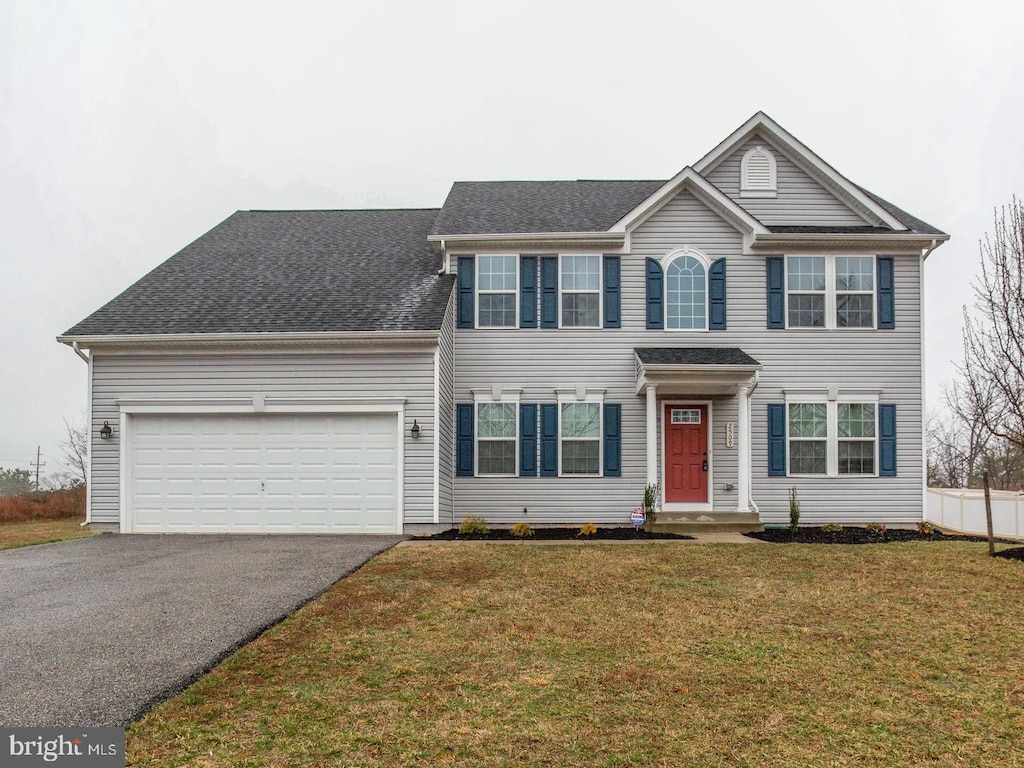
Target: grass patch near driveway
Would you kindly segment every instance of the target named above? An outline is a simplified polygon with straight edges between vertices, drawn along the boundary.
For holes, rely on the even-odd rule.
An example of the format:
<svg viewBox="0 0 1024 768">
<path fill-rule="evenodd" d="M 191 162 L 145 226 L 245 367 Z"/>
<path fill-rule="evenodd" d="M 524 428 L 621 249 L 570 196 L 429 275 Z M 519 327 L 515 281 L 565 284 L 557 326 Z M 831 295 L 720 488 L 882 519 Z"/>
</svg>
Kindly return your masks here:
<svg viewBox="0 0 1024 768">
<path fill-rule="evenodd" d="M 1005 766 L 1024 765 L 1024 602 L 1021 597 L 1022 563 L 984 557 L 985 544 L 950 542 L 847 546 L 642 545 L 401 547 L 389 551 L 239 652 L 176 698 L 157 708 L 128 731 L 128 763 L 137 766 L 505 766 Z"/>
<path fill-rule="evenodd" d="M 9 523 L 0 523 L 0 550 L 86 537 L 93 535 L 88 528 L 81 528 L 81 518 L 71 518 Z"/>
</svg>

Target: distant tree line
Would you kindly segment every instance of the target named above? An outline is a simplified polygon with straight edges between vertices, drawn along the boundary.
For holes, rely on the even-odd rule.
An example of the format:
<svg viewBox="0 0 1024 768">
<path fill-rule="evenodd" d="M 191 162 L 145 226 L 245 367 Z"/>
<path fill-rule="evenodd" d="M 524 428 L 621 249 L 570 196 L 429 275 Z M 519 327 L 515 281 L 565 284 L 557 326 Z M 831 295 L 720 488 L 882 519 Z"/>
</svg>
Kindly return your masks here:
<svg viewBox="0 0 1024 768">
<path fill-rule="evenodd" d="M 958 368 L 958 378 L 946 388 L 944 398 L 945 412 L 931 416 L 928 426 L 928 485 L 951 487 L 980 486 L 983 472 L 988 472 L 992 486 L 998 489 L 1024 490 L 1024 204 L 1014 196 L 1010 205 L 995 212 L 994 230 L 980 243 L 982 273 L 974 285 L 974 314 L 964 307 L 964 357 Z"/>
</svg>

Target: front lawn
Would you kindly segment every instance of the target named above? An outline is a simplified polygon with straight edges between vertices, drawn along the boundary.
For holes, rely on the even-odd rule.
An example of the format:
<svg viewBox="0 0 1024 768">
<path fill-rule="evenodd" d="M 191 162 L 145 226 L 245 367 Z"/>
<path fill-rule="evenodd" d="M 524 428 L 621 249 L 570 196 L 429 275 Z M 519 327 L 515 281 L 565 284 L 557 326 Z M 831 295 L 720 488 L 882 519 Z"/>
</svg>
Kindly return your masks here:
<svg viewBox="0 0 1024 768">
<path fill-rule="evenodd" d="M 63 519 L 39 520 L 24 522 L 0 523 L 0 550 L 85 537 L 93 535 L 88 528 L 81 528 L 81 518 L 65 518 Z"/>
<path fill-rule="evenodd" d="M 181 695 L 164 704 L 130 729 L 127 739 L 130 766 L 444 766 L 1024 766 L 1024 563 L 985 557 L 985 544 L 921 542 L 863 546 L 649 545 L 399 547 L 378 558 L 293 617 L 237 653 Z"/>
</svg>

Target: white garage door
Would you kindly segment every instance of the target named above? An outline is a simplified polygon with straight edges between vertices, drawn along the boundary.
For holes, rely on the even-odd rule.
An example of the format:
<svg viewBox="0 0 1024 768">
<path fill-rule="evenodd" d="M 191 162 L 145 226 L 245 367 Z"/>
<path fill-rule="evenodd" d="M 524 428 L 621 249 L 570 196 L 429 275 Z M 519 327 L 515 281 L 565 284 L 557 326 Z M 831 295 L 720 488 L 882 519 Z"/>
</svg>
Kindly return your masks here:
<svg viewBox="0 0 1024 768">
<path fill-rule="evenodd" d="M 397 420 L 396 414 L 318 414 L 160 415 L 138 414 L 131 417 L 127 485 L 129 532 L 352 533 L 393 533 L 399 530 Z"/>
</svg>

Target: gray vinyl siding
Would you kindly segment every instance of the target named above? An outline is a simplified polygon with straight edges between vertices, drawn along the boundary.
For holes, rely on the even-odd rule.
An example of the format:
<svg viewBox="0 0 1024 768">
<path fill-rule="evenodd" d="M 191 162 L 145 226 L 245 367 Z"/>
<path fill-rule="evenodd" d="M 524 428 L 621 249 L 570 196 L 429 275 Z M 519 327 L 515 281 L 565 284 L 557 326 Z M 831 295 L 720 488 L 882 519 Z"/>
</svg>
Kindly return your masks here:
<svg viewBox="0 0 1024 768">
<path fill-rule="evenodd" d="M 780 225 L 862 226 L 869 223 L 836 197 L 768 142 L 757 137 L 745 144 L 715 167 L 707 178 L 727 195 L 767 226 Z M 777 170 L 777 196 L 773 198 L 740 197 L 741 160 L 746 151 L 759 145 L 770 150 L 775 157 Z"/>
<path fill-rule="evenodd" d="M 475 514 L 497 525 L 513 523 L 626 523 L 630 511 L 640 504 L 646 480 L 645 396 L 635 394 L 634 346 L 740 347 L 764 365 L 751 409 L 752 496 L 766 522 L 788 521 L 788 488 L 797 485 L 805 522 L 865 522 L 908 523 L 922 518 L 921 430 L 920 281 L 918 254 L 895 255 L 896 329 L 887 331 L 766 330 L 765 257 L 742 255 L 742 236 L 692 196 L 683 192 L 638 227 L 631 235 L 631 253 L 622 255 L 622 329 L 456 330 L 455 402 L 473 403 L 473 390 L 500 387 L 522 390 L 521 402 L 556 403 L 556 389 L 582 387 L 605 389 L 605 402 L 622 404 L 622 478 L 456 478 L 456 519 Z M 784 401 L 784 388 L 829 387 L 880 390 L 879 402 L 897 404 L 897 478 L 768 478 L 767 473 L 767 403 Z M 659 257 L 685 245 L 727 262 L 727 332 L 648 331 L 645 327 L 645 256 Z M 725 447 L 725 424 L 737 421 L 736 397 L 661 397 L 659 392 L 659 454 L 663 400 L 713 401 L 713 496 L 715 512 L 736 510 L 736 491 L 725 492 L 725 484 L 737 485 L 737 448 Z"/>
<path fill-rule="evenodd" d="M 93 429 L 92 458 L 92 519 L 97 522 L 119 522 L 119 462 L 120 434 L 111 440 L 101 440 L 97 433 L 105 420 L 116 426 L 121 418 L 117 400 L 166 398 L 185 399 L 264 396 L 273 397 L 329 397 L 404 398 L 406 426 L 404 434 L 404 519 L 406 523 L 433 523 L 434 470 L 433 439 L 410 439 L 408 427 L 416 418 L 427 436 L 434 433 L 434 351 L 428 350 L 396 353 L 133 355 L 94 354 L 92 396 Z"/>
<path fill-rule="evenodd" d="M 454 412 L 455 316 L 455 295 L 453 290 L 444 318 L 438 344 L 439 379 L 438 384 L 439 418 L 438 428 L 439 440 L 439 523 L 452 523 L 454 519 L 454 474 L 455 440 Z"/>
</svg>

